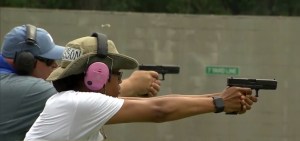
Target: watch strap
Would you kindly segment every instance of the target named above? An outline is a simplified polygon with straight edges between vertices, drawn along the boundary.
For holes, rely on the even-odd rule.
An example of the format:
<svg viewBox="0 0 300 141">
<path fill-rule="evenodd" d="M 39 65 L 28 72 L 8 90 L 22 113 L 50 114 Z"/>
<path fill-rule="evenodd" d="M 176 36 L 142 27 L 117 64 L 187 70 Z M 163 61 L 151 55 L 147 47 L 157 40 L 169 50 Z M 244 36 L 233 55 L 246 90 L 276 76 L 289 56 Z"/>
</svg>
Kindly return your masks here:
<svg viewBox="0 0 300 141">
<path fill-rule="evenodd" d="M 215 108 L 215 113 L 219 113 L 224 111 L 224 102 L 223 98 L 222 98 L 218 96 L 213 96 L 212 99 L 213 97 L 213 101 Z"/>
</svg>

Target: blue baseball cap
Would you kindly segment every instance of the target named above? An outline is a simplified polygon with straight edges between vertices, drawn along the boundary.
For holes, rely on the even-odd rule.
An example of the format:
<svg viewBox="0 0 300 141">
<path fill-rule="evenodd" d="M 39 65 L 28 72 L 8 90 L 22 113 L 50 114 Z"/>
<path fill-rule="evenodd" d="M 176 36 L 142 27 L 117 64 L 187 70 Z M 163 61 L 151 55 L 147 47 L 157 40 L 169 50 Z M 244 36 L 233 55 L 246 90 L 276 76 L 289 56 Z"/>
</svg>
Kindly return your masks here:
<svg viewBox="0 0 300 141">
<path fill-rule="evenodd" d="M 26 41 L 27 38 L 26 33 L 26 25 L 21 25 L 23 26 L 19 26 L 15 27 L 9 32 L 5 35 L 1 49 L 2 49 L 1 52 L 4 57 L 9 58 L 14 58 L 16 52 L 24 51 L 28 51 L 32 53 L 35 56 L 37 56 L 45 58 L 54 60 L 58 60 L 62 59 L 63 53 L 65 49 L 65 47 L 56 45 L 53 40 L 50 34 L 45 30 L 41 28 L 36 28 L 36 34 L 35 41 L 37 41 L 33 44 L 27 44 Z"/>
</svg>

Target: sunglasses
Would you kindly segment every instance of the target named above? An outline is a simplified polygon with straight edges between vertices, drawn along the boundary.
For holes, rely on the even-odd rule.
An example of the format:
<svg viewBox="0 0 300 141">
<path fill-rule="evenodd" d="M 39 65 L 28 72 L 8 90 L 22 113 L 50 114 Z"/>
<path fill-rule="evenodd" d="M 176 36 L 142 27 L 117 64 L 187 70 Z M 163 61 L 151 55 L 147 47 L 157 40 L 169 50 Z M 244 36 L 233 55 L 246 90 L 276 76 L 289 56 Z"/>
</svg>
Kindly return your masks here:
<svg viewBox="0 0 300 141">
<path fill-rule="evenodd" d="M 118 76 L 118 77 L 119 82 L 122 78 L 123 72 L 113 71 L 112 70 L 112 74 Z"/>
<path fill-rule="evenodd" d="M 51 66 L 55 61 L 55 60 L 45 58 L 36 56 L 35 58 L 40 61 L 45 63 L 47 66 Z"/>
</svg>

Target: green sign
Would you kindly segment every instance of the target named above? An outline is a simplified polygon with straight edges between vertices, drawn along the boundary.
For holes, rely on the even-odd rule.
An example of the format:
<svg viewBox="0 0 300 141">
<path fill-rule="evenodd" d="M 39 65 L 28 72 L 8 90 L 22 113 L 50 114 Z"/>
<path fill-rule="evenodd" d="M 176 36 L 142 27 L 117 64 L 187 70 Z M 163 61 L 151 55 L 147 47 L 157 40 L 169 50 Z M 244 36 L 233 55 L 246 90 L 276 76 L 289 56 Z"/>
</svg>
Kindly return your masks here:
<svg viewBox="0 0 300 141">
<path fill-rule="evenodd" d="M 222 66 L 207 66 L 206 69 L 206 74 L 211 75 L 238 75 L 239 73 L 240 72 L 238 67 Z"/>
</svg>

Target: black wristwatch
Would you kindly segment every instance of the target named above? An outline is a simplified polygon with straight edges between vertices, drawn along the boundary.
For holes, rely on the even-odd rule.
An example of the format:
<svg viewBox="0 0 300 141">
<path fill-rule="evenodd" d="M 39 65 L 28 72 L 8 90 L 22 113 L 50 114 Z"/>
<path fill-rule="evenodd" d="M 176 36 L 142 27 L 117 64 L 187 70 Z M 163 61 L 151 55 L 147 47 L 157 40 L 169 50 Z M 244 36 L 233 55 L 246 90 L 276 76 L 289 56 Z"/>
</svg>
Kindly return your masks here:
<svg viewBox="0 0 300 141">
<path fill-rule="evenodd" d="M 218 96 L 213 96 L 213 102 L 215 106 L 215 113 L 219 113 L 224 111 L 224 102 L 222 98 Z"/>
</svg>

